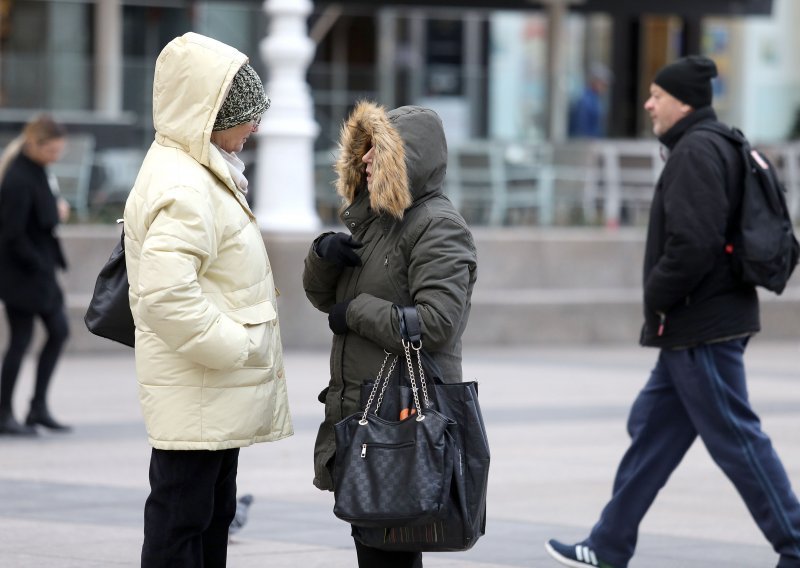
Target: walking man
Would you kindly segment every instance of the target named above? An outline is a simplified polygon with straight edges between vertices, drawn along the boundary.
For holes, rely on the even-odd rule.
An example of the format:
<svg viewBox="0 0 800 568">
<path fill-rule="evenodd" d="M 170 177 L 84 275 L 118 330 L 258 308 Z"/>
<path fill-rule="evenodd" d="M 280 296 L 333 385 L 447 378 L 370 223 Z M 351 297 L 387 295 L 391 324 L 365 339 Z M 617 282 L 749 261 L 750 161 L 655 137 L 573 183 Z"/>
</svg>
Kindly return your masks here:
<svg viewBox="0 0 800 568">
<path fill-rule="evenodd" d="M 778 555 L 778 568 L 800 568 L 800 507 L 783 466 L 748 399 L 743 357 L 749 337 L 760 330 L 758 298 L 754 287 L 739 280 L 732 269 L 731 255 L 725 252 L 726 238 L 736 223 L 736 205 L 741 198 L 744 165 L 737 149 L 720 135 L 701 127 L 717 120 L 713 108 L 711 79 L 717 75 L 715 63 L 706 57 L 688 56 L 664 67 L 656 74 L 645 107 L 653 123 L 653 132 L 670 152 L 652 200 L 644 263 L 644 323 L 640 343 L 661 349 L 651 376 L 633 404 L 627 424 L 631 443 L 617 470 L 611 498 L 587 539 L 571 546 L 552 539 L 545 544 L 549 554 L 563 565 L 575 567 L 625 568 L 634 554 L 639 525 L 658 493 L 698 436 L 741 496 L 757 524 Z"/>
</svg>

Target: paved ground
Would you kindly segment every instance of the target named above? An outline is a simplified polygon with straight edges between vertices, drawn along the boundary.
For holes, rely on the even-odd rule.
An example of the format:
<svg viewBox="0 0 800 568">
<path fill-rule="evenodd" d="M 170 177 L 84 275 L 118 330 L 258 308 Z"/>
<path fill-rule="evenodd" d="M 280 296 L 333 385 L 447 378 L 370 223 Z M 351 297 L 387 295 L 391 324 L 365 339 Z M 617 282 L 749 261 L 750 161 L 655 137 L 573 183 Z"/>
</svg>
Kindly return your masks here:
<svg viewBox="0 0 800 568">
<path fill-rule="evenodd" d="M 481 398 L 493 450 L 487 535 L 467 554 L 426 554 L 426 567 L 554 567 L 541 546 L 548 536 L 572 541 L 585 535 L 609 494 L 614 468 L 626 444 L 624 424 L 628 406 L 648 374 L 657 352 L 632 346 L 570 349 L 489 350 L 467 354 L 464 375 L 481 380 Z M 52 406 L 57 417 L 76 425 L 69 435 L 45 435 L 33 440 L 0 439 L 0 566 L 6 568 L 101 568 L 138 566 L 149 453 L 137 403 L 131 356 L 66 357 L 60 365 L 52 393 Z M 332 496 L 312 488 L 311 449 L 322 409 L 315 397 L 327 380 L 327 354 L 318 352 L 288 352 L 286 358 L 296 435 L 276 444 L 263 444 L 241 451 L 239 490 L 255 495 L 249 523 L 228 550 L 231 568 L 346 567 L 356 565 L 347 525 L 331 515 Z M 718 472 L 700 443 L 695 445 L 644 521 L 634 568 L 700 568 L 723 565 L 729 568 L 761 568 L 775 566 L 776 556 L 760 535 L 729 482 Z M 748 352 L 751 398 L 796 487 L 800 486 L 800 371 L 798 367 L 800 343 L 754 343 Z M 16 414 L 23 414 L 30 391 L 32 364 L 27 362 L 17 393 Z"/>
</svg>

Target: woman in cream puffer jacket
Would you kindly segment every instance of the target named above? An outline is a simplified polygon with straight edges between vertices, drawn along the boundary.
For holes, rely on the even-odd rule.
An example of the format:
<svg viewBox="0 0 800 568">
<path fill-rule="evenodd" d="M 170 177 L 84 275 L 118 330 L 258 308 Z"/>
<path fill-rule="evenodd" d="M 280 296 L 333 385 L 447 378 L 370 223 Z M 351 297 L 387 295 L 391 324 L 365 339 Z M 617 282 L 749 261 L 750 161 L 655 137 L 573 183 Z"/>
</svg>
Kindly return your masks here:
<svg viewBox="0 0 800 568">
<path fill-rule="evenodd" d="M 210 141 L 212 127 L 233 76 L 247 60 L 245 55 L 218 42 L 190 33 L 173 42 L 172 49 L 164 49 L 154 82 L 153 116 L 156 133 L 125 207 L 125 242 L 131 306 L 136 326 L 136 364 L 142 408 L 151 445 L 161 449 L 223 449 L 276 440 L 291 434 L 274 281 L 261 233 L 242 191 L 238 189 L 220 152 Z"/>
<path fill-rule="evenodd" d="M 150 467 L 151 492 L 145 505 L 145 537 L 142 553 L 142 567 L 224 566 L 229 525 L 235 511 L 238 449 L 259 442 L 273 441 L 292 435 L 272 271 L 259 227 L 245 199 L 246 185 L 242 162 L 235 156 L 269 104 L 262 85 L 243 53 L 217 41 L 191 32 L 170 42 L 157 59 L 153 92 L 153 115 L 156 134 L 127 201 L 124 215 L 125 243 L 131 307 L 136 328 L 135 351 L 140 400 L 152 452 Z M 218 137 L 243 132 L 232 150 L 222 143 L 212 144 L 212 133 Z"/>
</svg>

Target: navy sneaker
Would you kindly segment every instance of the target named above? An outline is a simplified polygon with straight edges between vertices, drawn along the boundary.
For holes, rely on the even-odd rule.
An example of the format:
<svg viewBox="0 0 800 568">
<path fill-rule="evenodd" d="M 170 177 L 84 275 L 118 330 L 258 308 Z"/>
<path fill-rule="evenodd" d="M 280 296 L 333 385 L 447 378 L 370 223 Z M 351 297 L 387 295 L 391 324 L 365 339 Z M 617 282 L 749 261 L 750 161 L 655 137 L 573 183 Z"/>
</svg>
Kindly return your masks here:
<svg viewBox="0 0 800 568">
<path fill-rule="evenodd" d="M 584 544 L 580 543 L 573 545 L 567 545 L 553 539 L 545 543 L 545 549 L 553 558 L 562 564 L 574 568 L 582 568 L 586 567 L 603 568 L 615 568 L 611 565 L 598 558 L 593 550 Z"/>
</svg>

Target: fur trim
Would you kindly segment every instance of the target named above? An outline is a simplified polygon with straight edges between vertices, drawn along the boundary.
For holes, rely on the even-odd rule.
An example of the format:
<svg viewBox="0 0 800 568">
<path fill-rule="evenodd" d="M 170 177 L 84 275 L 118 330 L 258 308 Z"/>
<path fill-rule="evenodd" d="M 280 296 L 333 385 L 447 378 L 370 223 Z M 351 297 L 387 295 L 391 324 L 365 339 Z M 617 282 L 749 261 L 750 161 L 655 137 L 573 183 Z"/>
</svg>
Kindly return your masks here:
<svg viewBox="0 0 800 568">
<path fill-rule="evenodd" d="M 388 119 L 386 108 L 369 101 L 360 101 L 342 127 L 340 135 L 339 156 L 335 166 L 338 177 L 336 184 L 337 193 L 344 199 L 344 209 L 352 203 L 359 188 L 366 187 L 366 167 L 361 159 L 373 144 L 375 148 L 370 195 L 370 207 L 378 214 L 385 213 L 402 220 L 405 209 L 411 206 L 413 200 L 409 187 L 403 139 Z"/>
</svg>

